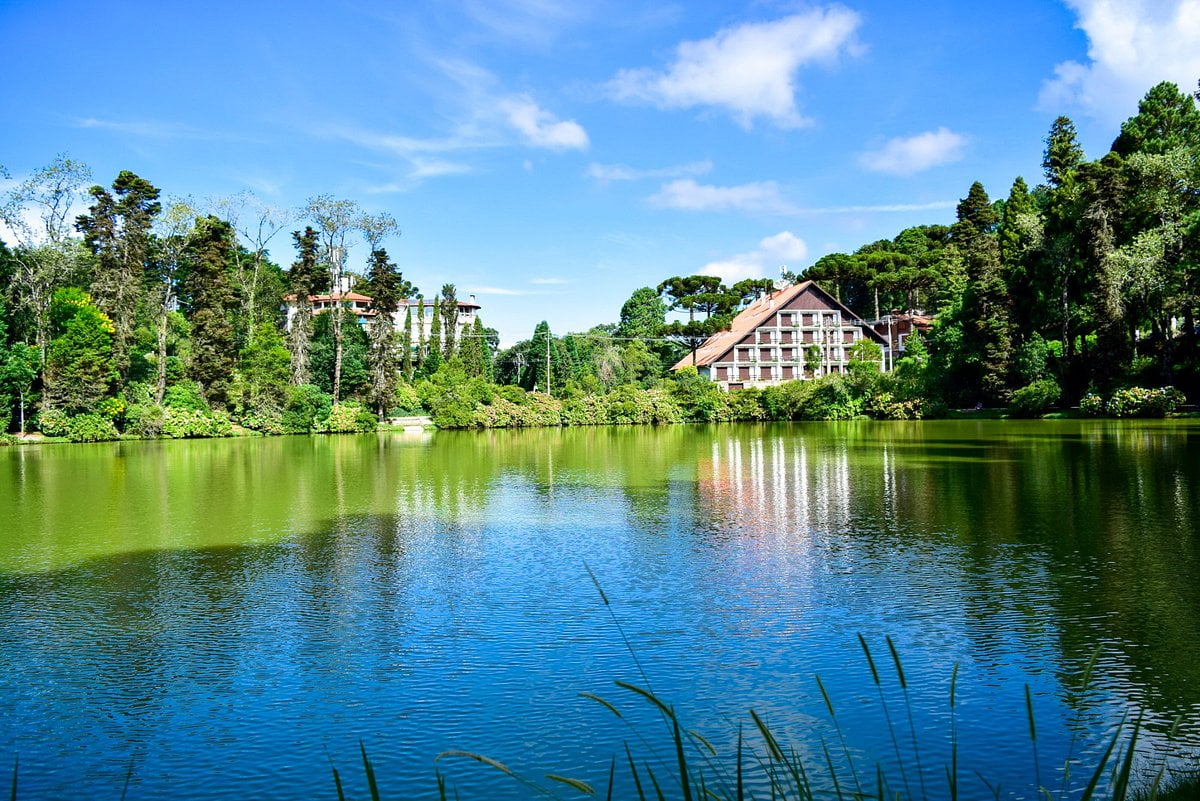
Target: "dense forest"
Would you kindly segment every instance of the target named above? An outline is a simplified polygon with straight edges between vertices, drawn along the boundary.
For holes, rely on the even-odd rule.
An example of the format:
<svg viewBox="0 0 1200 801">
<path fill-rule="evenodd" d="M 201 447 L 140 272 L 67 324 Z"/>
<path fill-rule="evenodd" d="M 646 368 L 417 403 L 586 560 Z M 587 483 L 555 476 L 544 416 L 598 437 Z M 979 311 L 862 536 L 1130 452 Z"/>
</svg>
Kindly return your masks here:
<svg viewBox="0 0 1200 801">
<path fill-rule="evenodd" d="M 1043 182 L 1032 188 L 1018 176 L 1005 198 L 993 201 L 979 182 L 969 187 L 953 225 L 919 225 L 849 253 L 828 254 L 789 280 L 815 279 L 858 315 L 873 320 L 896 309 L 936 318 L 927 340 L 912 336 L 893 373 L 880 373 L 878 353 L 861 347 L 849 373 L 726 394 L 690 369 L 669 373 L 669 367 L 772 286 L 767 279 L 728 285 L 708 276 L 680 276 L 634 291 L 614 322 L 560 337 L 540 322 L 529 339 L 498 353 L 498 335 L 478 318 L 462 326 L 456 287 L 448 282 L 427 299 L 405 278 L 381 243 L 399 231 L 391 215 L 366 213 L 353 201 L 319 195 L 298 210 L 273 209 L 247 194 L 205 202 L 166 197 L 145 178 L 123 170 L 108 187 L 92 185 L 88 167 L 62 155 L 7 191 L 0 212 L 8 237 L 0 249 L 0 431 L 31 431 L 83 441 L 133 436 L 221 436 L 245 430 L 273 433 L 372 430 L 380 416 L 428 411 L 439 425 L 454 427 L 782 419 L 905 418 L 937 415 L 949 407 L 990 406 L 1028 415 L 1078 403 L 1085 413 L 1162 414 L 1200 392 L 1197 309 L 1200 301 L 1200 109 L 1175 84 L 1151 88 L 1102 159 L 1087 161 L 1069 118 L 1056 119 L 1045 141 Z M 372 298 L 368 314 L 352 313 L 339 303 L 316 309 L 309 298 L 347 288 Z M 346 257 L 359 237 L 369 247 L 366 264 L 350 265 Z M 285 269 L 271 255 L 289 249 L 293 260 Z M 71 216 L 82 197 L 87 213 Z"/>
</svg>

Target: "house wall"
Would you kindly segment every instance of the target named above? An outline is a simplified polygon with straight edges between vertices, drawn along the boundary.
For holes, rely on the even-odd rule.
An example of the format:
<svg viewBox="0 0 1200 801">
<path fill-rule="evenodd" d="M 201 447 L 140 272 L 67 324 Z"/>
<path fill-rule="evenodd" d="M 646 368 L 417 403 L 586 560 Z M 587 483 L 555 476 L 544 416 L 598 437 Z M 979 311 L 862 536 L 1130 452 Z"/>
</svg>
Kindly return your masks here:
<svg viewBox="0 0 1200 801">
<path fill-rule="evenodd" d="M 711 364 L 709 376 L 726 390 L 750 387 L 765 387 L 792 380 L 813 378 L 846 371 L 852 346 L 870 335 L 866 333 L 865 326 L 844 318 L 842 310 L 815 293 L 803 292 L 789 303 L 766 318 L 762 324 L 747 333 L 728 351 Z M 821 350 L 821 360 L 814 373 L 806 371 L 806 350 L 815 345 Z"/>
</svg>

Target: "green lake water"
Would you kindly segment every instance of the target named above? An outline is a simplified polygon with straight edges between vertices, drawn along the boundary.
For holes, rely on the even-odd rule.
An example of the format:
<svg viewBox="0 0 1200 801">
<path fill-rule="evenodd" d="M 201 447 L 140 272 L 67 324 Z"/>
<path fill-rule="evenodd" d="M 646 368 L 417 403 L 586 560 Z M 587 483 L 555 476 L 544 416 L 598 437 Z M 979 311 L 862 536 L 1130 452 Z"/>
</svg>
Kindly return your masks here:
<svg viewBox="0 0 1200 801">
<path fill-rule="evenodd" d="M 537 777 L 552 771 L 603 785 L 611 756 L 649 730 L 659 751 L 672 755 L 652 708 L 613 682 L 648 683 L 720 749 L 729 748 L 752 707 L 805 756 L 824 765 L 820 742 L 837 740 L 814 677 L 821 675 L 859 770 L 904 766 L 912 794 L 944 799 L 949 748 L 951 670 L 959 665 L 955 714 L 963 798 L 992 797 L 976 771 L 1013 798 L 1033 798 L 1033 780 L 1077 796 L 1097 755 L 1124 717 L 1144 717 L 1138 766 L 1195 764 L 1200 742 L 1200 424 L 1188 421 L 937 421 L 642 427 L 25 446 L 0 449 L 0 766 L 19 756 L 22 798 L 117 798 L 132 763 L 130 798 L 334 797 L 331 761 L 363 796 L 358 740 L 372 752 L 385 797 L 436 797 L 434 756 L 448 748 L 478 751 Z M 481 765 L 447 758 L 438 764 L 466 798 L 524 798 L 531 790 Z M 859 641 L 860 633 L 875 653 L 899 743 L 894 742 Z M 907 700 L 892 671 L 885 637 L 897 645 L 908 678 Z M 1024 702 L 1027 685 L 1037 722 L 1036 768 Z M 601 694 L 626 712 L 621 721 L 580 692 Z M 1100 655 L 1089 687 L 1078 682 L 1097 646 Z M 605 607 L 584 566 L 587 562 L 613 606 Z M 1064 778 L 1067 754 L 1082 761 Z"/>
</svg>

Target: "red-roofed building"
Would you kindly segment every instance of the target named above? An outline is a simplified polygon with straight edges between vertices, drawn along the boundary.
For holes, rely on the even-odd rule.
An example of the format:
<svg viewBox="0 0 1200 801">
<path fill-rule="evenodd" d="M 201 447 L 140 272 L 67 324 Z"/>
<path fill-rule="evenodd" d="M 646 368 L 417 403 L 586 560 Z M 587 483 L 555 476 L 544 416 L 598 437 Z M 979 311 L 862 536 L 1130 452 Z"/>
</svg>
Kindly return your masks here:
<svg viewBox="0 0 1200 801">
<path fill-rule="evenodd" d="M 729 330 L 717 333 L 672 367 L 675 371 L 694 365 L 700 373 L 728 390 L 775 385 L 787 381 L 845 372 L 850 359 L 850 350 L 858 341 L 869 340 L 886 349 L 888 341 L 835 298 L 812 281 L 805 281 L 776 291 L 757 300 L 733 319 Z M 811 374 L 806 366 L 810 349 L 819 357 Z"/>
</svg>

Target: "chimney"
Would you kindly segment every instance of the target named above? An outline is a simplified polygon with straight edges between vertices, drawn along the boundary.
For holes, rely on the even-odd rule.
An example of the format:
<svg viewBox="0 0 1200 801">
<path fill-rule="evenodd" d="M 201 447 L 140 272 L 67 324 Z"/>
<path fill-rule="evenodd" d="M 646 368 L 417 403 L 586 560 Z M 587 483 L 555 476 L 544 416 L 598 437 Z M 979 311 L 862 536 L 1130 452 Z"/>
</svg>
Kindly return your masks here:
<svg viewBox="0 0 1200 801">
<path fill-rule="evenodd" d="M 469 301 L 472 305 L 476 305 L 476 295 L 474 294 L 470 294 L 469 297 Z"/>
</svg>

